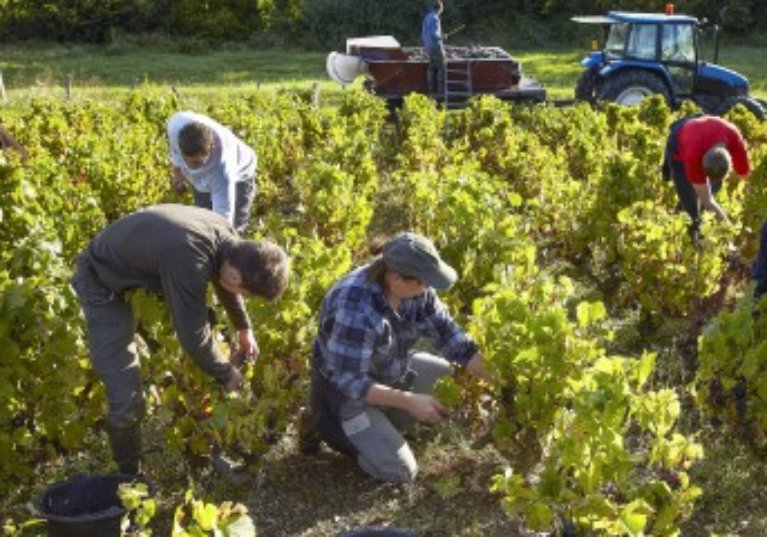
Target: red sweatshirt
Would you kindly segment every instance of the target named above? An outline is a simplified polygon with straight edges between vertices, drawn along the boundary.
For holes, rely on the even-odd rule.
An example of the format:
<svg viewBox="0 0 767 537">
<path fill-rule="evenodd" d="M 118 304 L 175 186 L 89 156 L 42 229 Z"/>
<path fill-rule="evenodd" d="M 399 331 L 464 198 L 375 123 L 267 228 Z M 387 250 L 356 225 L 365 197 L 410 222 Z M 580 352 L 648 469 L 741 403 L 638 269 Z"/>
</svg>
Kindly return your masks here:
<svg viewBox="0 0 767 537">
<path fill-rule="evenodd" d="M 692 183 L 703 184 L 708 180 L 703 167 L 703 158 L 707 151 L 718 144 L 723 144 L 730 154 L 735 172 L 743 177 L 751 171 L 745 143 L 738 129 L 732 124 L 716 116 L 703 116 L 698 118 L 693 118 L 682 125 L 677 134 L 677 153 L 674 157 L 675 160 L 683 162 L 686 176 Z"/>
</svg>

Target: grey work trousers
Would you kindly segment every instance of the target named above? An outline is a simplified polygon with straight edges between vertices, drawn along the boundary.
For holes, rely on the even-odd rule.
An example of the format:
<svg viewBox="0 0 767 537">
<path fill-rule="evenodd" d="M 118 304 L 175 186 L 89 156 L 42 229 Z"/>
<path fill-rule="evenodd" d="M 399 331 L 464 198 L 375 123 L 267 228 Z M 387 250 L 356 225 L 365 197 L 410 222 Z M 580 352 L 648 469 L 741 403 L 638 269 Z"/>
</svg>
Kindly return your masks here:
<svg viewBox="0 0 767 537">
<path fill-rule="evenodd" d="M 414 423 L 414 418 L 408 413 L 401 410 L 362 404 L 360 410 L 360 402 L 342 398 L 338 393 L 319 393 L 317 381 L 313 379 L 312 411 L 317 413 L 317 426 L 321 436 L 331 447 L 355 457 L 361 469 L 374 478 L 382 481 L 397 482 L 410 482 L 417 476 L 417 465 L 413 452 L 401 434 Z M 419 351 L 411 356 L 411 368 L 416 374 L 411 386 L 401 388 L 416 393 L 431 393 L 438 378 L 452 374 L 452 369 L 449 363 L 442 358 Z M 322 391 L 334 389 L 327 383 L 322 383 Z"/>
<path fill-rule="evenodd" d="M 236 183 L 236 193 L 234 211 L 234 227 L 238 233 L 242 233 L 245 229 L 249 221 L 251 209 L 254 202 L 257 191 L 255 177 L 252 179 Z M 212 203 L 211 194 L 207 192 L 200 192 L 194 189 L 194 200 L 195 206 L 207 209 L 212 209 Z"/>
<path fill-rule="evenodd" d="M 104 384 L 108 402 L 106 421 L 114 458 L 123 472 L 130 473 L 136 468 L 140 457 L 140 423 L 145 414 L 145 402 L 138 358 L 134 341 L 136 323 L 130 306 L 121 296 L 104 287 L 99 281 L 90 264 L 86 255 L 81 255 L 77 263 L 77 269 L 71 283 L 76 292 L 86 319 L 91 363 L 94 371 Z"/>
</svg>

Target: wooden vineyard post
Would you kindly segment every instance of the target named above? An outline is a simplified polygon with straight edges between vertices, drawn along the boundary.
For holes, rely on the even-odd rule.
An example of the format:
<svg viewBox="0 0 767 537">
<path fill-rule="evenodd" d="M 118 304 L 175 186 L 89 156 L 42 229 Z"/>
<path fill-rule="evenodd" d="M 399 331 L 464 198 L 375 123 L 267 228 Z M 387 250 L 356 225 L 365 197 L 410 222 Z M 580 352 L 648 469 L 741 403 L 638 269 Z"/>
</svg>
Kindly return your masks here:
<svg viewBox="0 0 767 537">
<path fill-rule="evenodd" d="M 320 99 L 320 90 L 319 85 L 315 82 L 312 87 L 311 98 L 312 107 L 317 108 L 319 107 Z"/>
<path fill-rule="evenodd" d="M 3 102 L 7 102 L 8 100 L 6 91 L 4 83 L 2 71 L 0 71 L 0 99 L 1 97 Z"/>
<path fill-rule="evenodd" d="M 66 98 L 67 100 L 71 100 L 72 89 L 73 83 L 73 76 L 72 74 L 68 74 L 66 75 L 65 84 Z"/>
</svg>

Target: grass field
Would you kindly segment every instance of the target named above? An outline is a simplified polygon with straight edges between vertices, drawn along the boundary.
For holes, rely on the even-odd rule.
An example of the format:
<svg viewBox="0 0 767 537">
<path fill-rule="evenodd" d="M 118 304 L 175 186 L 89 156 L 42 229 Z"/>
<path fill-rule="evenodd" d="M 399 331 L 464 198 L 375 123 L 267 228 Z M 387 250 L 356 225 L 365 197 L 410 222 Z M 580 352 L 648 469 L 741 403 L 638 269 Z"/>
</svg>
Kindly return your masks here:
<svg viewBox="0 0 767 537">
<path fill-rule="evenodd" d="M 66 78 L 71 75 L 73 83 L 73 98 L 111 99 L 120 97 L 137 85 L 143 84 L 162 89 L 175 88 L 185 96 L 205 100 L 250 93 L 262 89 L 291 87 L 308 88 L 317 83 L 322 92 L 335 92 L 340 88 L 325 75 L 325 59 L 328 51 L 309 51 L 258 50 L 244 46 L 216 46 L 193 43 L 176 44 L 164 42 L 143 44 L 139 42 L 103 47 L 84 45 L 69 46 L 38 44 L 19 46 L 0 45 L 0 67 L 11 102 L 38 96 L 65 97 Z M 587 50 L 580 48 L 554 48 L 535 50 L 520 50 L 508 47 L 509 52 L 522 63 L 524 73 L 544 83 L 551 98 L 572 98 L 575 82 L 581 70 L 579 62 Z M 767 51 L 762 47 L 742 45 L 723 45 L 719 62 L 748 76 L 752 84 L 752 94 L 767 99 Z"/>
<path fill-rule="evenodd" d="M 73 98 L 112 99 L 121 97 L 132 88 L 141 84 L 164 89 L 175 88 L 186 95 L 212 99 L 217 97 L 249 93 L 265 87 L 309 87 L 315 82 L 319 82 L 331 89 L 336 89 L 324 72 L 325 53 L 264 51 L 251 50 L 239 47 L 215 50 L 201 49 L 187 52 L 156 46 L 145 49 L 133 46 L 118 48 L 88 46 L 54 47 L 38 45 L 21 48 L 9 47 L 0 49 L 0 69 L 3 73 L 10 100 L 22 100 L 37 96 L 65 96 L 65 82 L 68 75 L 73 79 Z"/>
</svg>

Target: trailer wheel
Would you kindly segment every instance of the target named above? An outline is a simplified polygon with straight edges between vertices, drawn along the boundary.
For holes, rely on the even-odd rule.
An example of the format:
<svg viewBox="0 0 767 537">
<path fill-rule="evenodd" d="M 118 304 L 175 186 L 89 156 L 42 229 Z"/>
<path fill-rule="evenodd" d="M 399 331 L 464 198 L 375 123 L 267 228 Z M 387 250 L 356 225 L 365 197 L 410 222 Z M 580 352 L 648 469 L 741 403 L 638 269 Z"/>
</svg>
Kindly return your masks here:
<svg viewBox="0 0 767 537">
<path fill-rule="evenodd" d="M 629 106 L 639 104 L 644 98 L 654 94 L 661 94 L 669 105 L 671 100 L 668 88 L 658 76 L 648 71 L 638 70 L 624 70 L 609 78 L 602 84 L 602 88 L 599 94 L 599 100 L 613 101 L 619 104 Z"/>
<path fill-rule="evenodd" d="M 766 116 L 764 107 L 756 100 L 752 98 L 743 96 L 739 96 L 730 98 L 724 101 L 717 110 L 716 114 L 720 116 L 724 116 L 737 105 L 741 104 L 759 120 L 764 121 Z"/>
<path fill-rule="evenodd" d="M 596 96 L 596 85 L 597 79 L 596 75 L 592 69 L 589 69 L 582 72 L 576 83 L 574 94 L 575 100 L 582 101 L 593 103 Z"/>
</svg>

